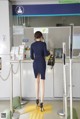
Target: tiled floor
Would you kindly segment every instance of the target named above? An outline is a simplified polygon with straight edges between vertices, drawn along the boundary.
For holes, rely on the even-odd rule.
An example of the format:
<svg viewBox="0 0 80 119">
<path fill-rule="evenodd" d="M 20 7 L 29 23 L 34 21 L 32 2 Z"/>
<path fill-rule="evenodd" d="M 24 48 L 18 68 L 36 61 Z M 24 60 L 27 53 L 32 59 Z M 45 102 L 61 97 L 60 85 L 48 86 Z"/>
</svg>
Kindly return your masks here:
<svg viewBox="0 0 80 119">
<path fill-rule="evenodd" d="M 19 110 L 19 111 L 21 114 L 19 119 L 62 119 L 60 118 L 65 119 L 63 116 L 63 118 L 58 115 L 57 113 L 61 108 L 62 110 L 62 101 L 45 101 L 44 104 L 45 111 L 43 112 L 41 112 L 39 106 L 36 110 L 35 102 L 34 101 L 30 101 L 24 106 L 25 107 Z M 0 101 L 0 112 L 2 112 L 6 109 L 9 108 L 9 101 Z M 79 119 L 80 119 L 80 101 L 73 101 L 73 105 L 76 110 L 77 110 L 78 118 Z M 69 106 L 69 103 L 68 104 Z"/>
</svg>

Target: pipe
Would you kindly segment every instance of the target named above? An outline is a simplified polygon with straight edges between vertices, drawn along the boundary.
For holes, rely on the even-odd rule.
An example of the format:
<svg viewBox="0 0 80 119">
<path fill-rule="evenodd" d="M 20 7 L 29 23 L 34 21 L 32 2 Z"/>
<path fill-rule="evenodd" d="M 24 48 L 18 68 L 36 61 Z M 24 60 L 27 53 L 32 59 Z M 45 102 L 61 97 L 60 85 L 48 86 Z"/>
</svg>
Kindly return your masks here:
<svg viewBox="0 0 80 119">
<path fill-rule="evenodd" d="M 72 106 L 73 108 L 72 99 L 72 92 L 73 94 L 72 89 L 72 61 L 73 49 L 73 26 L 75 25 L 71 24 L 70 23 L 71 28 L 70 26 L 70 119 L 73 119 L 73 111 Z"/>
</svg>

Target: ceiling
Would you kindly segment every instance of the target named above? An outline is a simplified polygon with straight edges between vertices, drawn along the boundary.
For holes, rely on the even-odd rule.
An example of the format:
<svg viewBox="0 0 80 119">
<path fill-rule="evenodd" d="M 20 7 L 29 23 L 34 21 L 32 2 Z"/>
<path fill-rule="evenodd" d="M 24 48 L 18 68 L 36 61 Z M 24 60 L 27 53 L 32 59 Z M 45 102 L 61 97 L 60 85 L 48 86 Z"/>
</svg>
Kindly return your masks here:
<svg viewBox="0 0 80 119">
<path fill-rule="evenodd" d="M 36 1 L 37 3 L 37 1 L 44 2 L 42 1 L 47 2 L 51 1 L 54 2 L 58 2 L 60 0 L 8 0 L 14 2 L 14 1 L 18 2 L 16 1 L 23 2 L 30 2 L 28 1 L 32 2 Z"/>
<path fill-rule="evenodd" d="M 16 3 L 21 4 L 19 3 L 23 4 L 21 3 L 28 4 L 51 4 L 64 3 L 80 3 L 80 0 L 8 0 L 11 1 L 13 3 L 14 3 L 18 4 Z"/>
<path fill-rule="evenodd" d="M 31 4 L 29 3 L 34 4 L 55 4 L 59 3 L 59 0 L 8 0 L 14 3 L 24 3 Z"/>
</svg>

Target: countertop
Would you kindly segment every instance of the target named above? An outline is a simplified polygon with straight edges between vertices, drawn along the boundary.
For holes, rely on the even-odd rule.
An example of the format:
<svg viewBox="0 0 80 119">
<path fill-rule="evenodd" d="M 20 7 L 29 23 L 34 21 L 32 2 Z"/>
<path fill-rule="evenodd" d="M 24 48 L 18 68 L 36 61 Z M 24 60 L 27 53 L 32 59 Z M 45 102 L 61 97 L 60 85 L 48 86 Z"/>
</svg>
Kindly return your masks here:
<svg viewBox="0 0 80 119">
<path fill-rule="evenodd" d="M 23 60 L 12 60 L 9 62 L 14 63 L 22 62 L 23 63 L 32 62 L 34 61 L 30 59 L 27 59 Z M 72 59 L 72 62 L 75 63 L 80 63 L 80 58 L 76 58 L 76 57 Z M 63 60 L 60 58 L 56 58 L 55 61 L 55 63 L 63 63 Z M 66 63 L 69 63 L 69 58 L 66 58 Z M 46 61 L 48 61 L 47 59 Z"/>
</svg>

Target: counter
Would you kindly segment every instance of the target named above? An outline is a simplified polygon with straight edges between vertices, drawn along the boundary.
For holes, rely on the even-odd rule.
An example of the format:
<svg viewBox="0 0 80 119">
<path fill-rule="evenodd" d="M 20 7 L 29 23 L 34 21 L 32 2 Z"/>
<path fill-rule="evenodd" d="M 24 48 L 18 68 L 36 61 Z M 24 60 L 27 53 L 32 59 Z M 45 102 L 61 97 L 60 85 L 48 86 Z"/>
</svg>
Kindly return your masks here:
<svg viewBox="0 0 80 119">
<path fill-rule="evenodd" d="M 24 97 L 28 99 L 35 99 L 35 81 L 33 69 L 33 60 L 24 60 L 22 61 L 21 62 L 21 72 L 22 86 L 22 97 Z M 52 67 L 47 66 L 46 70 L 46 74 L 45 89 L 45 97 L 46 99 L 50 99 L 53 98 L 53 69 L 50 68 Z M 14 87 L 16 88 L 19 83 L 20 73 L 19 71 L 16 77 L 14 74 L 14 83 L 16 86 Z M 11 61 L 12 64 L 13 62 L 13 70 L 15 71 L 17 68 L 19 61 Z M 14 88 L 14 96 L 18 95 L 17 94 L 15 91 L 15 90 Z M 18 80 L 18 84 L 16 84 L 16 81 Z M 18 79 L 17 78 L 18 75 Z M 49 86 L 49 90 L 48 88 Z M 18 94 L 19 96 L 19 93 Z"/>
<path fill-rule="evenodd" d="M 75 57 L 75 58 L 72 59 L 72 61 L 76 63 L 80 62 L 80 58 Z M 62 63 L 63 63 L 63 60 L 60 58 L 56 58 L 55 61 L 55 63 L 59 63 L 57 62 Z M 21 60 L 21 62 L 27 62 L 25 63 L 29 62 L 33 62 L 33 60 L 31 59 L 27 59 L 25 60 Z M 15 62 L 16 63 L 20 61 L 18 60 L 11 60 L 11 62 Z M 69 58 L 66 58 L 66 63 L 69 62 Z M 46 62 L 48 61 L 47 59 Z"/>
<path fill-rule="evenodd" d="M 45 99 L 50 100 L 59 99 L 63 97 L 63 64 L 62 59 L 57 59 L 55 60 L 55 64 L 52 70 L 51 67 L 47 65 L 46 69 L 46 73 L 45 88 Z M 22 87 L 22 97 L 24 97 L 31 100 L 35 99 L 35 81 L 33 69 L 32 66 L 33 68 L 33 60 L 29 59 L 31 60 L 27 59 L 29 60 L 25 60 L 21 61 L 21 71 Z M 80 90 L 80 59 L 76 58 L 74 58 L 73 61 L 73 82 L 72 80 L 73 84 L 73 97 L 76 99 L 80 99 L 80 94 L 78 90 Z M 20 86 L 19 88 L 20 80 L 20 66 L 16 75 L 14 73 L 13 78 L 14 78 L 13 81 L 13 95 L 15 96 L 19 96 L 20 94 Z M 8 98 L 9 100 L 9 95 L 10 93 L 8 88 L 6 89 L 6 93 L 4 97 L 3 93 L 5 90 L 3 86 L 0 86 L 0 99 L 4 99 Z M 67 57 L 66 61 L 67 63 L 66 67 L 67 81 L 67 92 L 69 92 L 69 60 Z M 16 71 L 19 63 L 19 61 L 10 61 L 13 65 L 13 70 Z M 5 85 L 7 85 L 7 87 L 10 87 L 9 81 L 5 81 Z M 2 81 L 0 79 L 0 85 L 2 85 Z M 11 79 L 12 78 L 8 79 L 11 80 Z"/>
<path fill-rule="evenodd" d="M 45 94 L 45 98 L 50 99 L 59 98 L 63 97 L 63 64 L 62 59 L 57 59 L 56 57 L 55 62 L 55 64 L 52 70 L 51 67 L 47 65 L 46 74 L 46 78 L 45 83 L 46 81 Z M 35 96 L 35 92 L 34 88 L 35 84 L 34 82 L 35 78 L 34 80 L 34 75 L 32 66 L 33 60 L 25 60 L 21 61 L 22 72 L 23 88 L 23 97 L 28 97 L 26 98 L 33 99 Z M 79 90 L 80 87 L 78 82 L 80 82 L 79 78 L 80 76 L 80 59 L 76 58 L 74 58 L 73 61 L 73 91 L 74 89 L 73 93 L 73 97 L 80 98 L 80 94 L 76 91 Z M 69 93 L 69 58 L 67 58 L 66 61 L 67 65 L 66 65 L 67 81 L 67 90 Z M 29 93 L 30 92 L 32 93 Z"/>
</svg>

